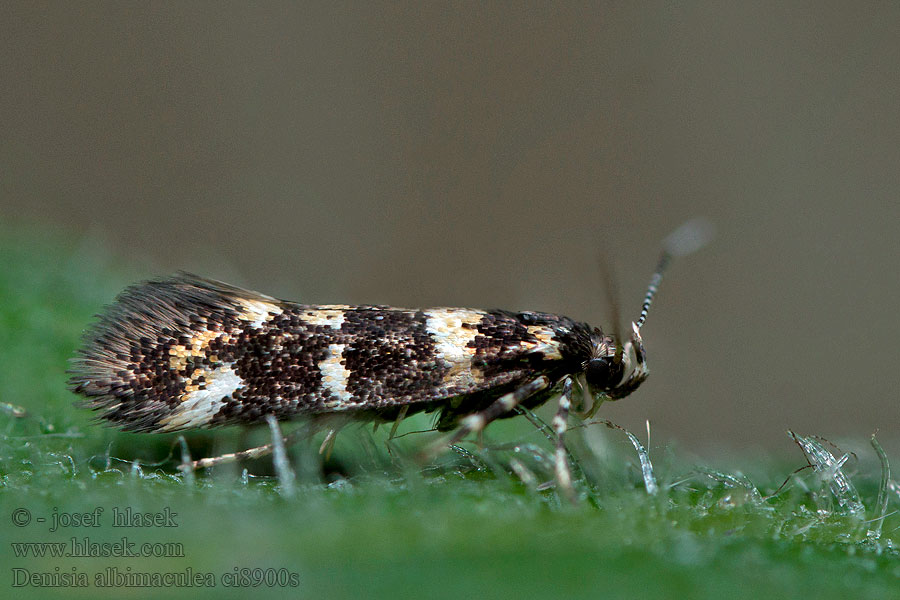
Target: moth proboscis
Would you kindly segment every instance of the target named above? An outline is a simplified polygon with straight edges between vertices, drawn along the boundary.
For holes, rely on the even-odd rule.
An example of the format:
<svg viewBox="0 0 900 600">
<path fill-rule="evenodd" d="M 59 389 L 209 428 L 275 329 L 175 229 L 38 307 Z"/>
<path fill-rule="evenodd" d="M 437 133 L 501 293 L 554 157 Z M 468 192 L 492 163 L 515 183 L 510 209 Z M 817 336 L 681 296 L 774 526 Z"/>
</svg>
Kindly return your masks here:
<svg viewBox="0 0 900 600">
<path fill-rule="evenodd" d="M 70 385 L 101 418 L 131 432 L 166 432 L 306 417 L 312 425 L 332 428 L 326 443 L 343 423 L 362 420 L 396 421 L 419 412 L 437 412 L 435 429 L 452 432 L 442 445 L 453 444 L 470 434 L 480 432 L 493 420 L 516 415 L 516 407 L 535 408 L 558 394 L 558 408 L 552 424 L 556 437 L 555 471 L 558 484 L 571 498 L 572 485 L 563 441 L 575 388 L 580 388 L 595 410 L 603 400 L 625 398 L 646 379 L 649 371 L 640 331 L 669 258 L 695 250 L 708 235 L 706 222 L 690 221 L 670 236 L 645 296 L 639 317 L 626 338 L 563 316 L 538 312 L 448 308 L 408 309 L 385 306 L 309 305 L 286 301 L 186 273 L 136 284 L 123 291 L 85 334 L 84 342 L 72 364 Z M 194 461 L 193 467 L 205 467 L 229 459 L 260 456 L 270 445 L 221 457 Z"/>
</svg>

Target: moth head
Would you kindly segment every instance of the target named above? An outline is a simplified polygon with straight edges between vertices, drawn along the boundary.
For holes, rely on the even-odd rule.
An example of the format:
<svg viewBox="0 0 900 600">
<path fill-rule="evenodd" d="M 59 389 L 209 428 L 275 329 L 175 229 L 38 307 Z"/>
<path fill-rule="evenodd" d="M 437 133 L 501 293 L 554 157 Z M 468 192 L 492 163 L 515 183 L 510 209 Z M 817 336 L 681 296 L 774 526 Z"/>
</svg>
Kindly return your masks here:
<svg viewBox="0 0 900 600">
<path fill-rule="evenodd" d="M 628 341 L 623 342 L 615 337 L 605 336 L 597 330 L 592 338 L 592 357 L 584 363 L 584 377 L 589 393 L 595 400 L 606 399 L 618 399 L 626 396 L 636 389 L 647 377 L 649 373 L 646 362 L 646 354 L 637 324 L 632 323 L 632 333 Z"/>
</svg>

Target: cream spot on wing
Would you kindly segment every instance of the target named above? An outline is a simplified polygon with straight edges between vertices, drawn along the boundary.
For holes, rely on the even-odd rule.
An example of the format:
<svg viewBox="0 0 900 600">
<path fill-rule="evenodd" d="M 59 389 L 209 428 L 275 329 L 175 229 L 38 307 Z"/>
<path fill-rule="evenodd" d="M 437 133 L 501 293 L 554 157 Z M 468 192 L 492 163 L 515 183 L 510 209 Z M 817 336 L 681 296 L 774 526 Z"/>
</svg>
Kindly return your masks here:
<svg viewBox="0 0 900 600">
<path fill-rule="evenodd" d="M 528 333 L 534 336 L 538 341 L 537 343 L 531 342 L 521 342 L 522 346 L 528 349 L 529 352 L 540 352 L 546 359 L 561 359 L 562 356 L 559 350 L 559 343 L 556 341 L 553 330 L 542 326 L 532 325 L 526 327 Z"/>
<path fill-rule="evenodd" d="M 244 309 L 240 317 L 250 322 L 250 326 L 254 328 L 258 328 L 265 322 L 282 313 L 283 311 L 280 307 L 273 303 L 257 300 L 251 300 L 243 298 L 238 298 L 237 301 Z"/>
<path fill-rule="evenodd" d="M 192 381 L 203 374 L 205 381 L 204 389 L 199 389 L 196 384 L 190 386 L 191 390 L 182 395 L 181 404 L 175 409 L 175 413 L 164 418 L 160 422 L 160 431 L 172 431 L 183 429 L 201 427 L 208 424 L 225 403 L 223 399 L 227 400 L 235 391 L 243 387 L 244 382 L 230 366 L 223 366 L 211 371 L 195 371 L 192 377 Z"/>
<path fill-rule="evenodd" d="M 186 366 L 188 357 L 203 357 L 210 342 L 220 336 L 224 342 L 230 341 L 231 336 L 220 331 L 205 330 L 198 332 L 192 332 L 189 345 L 176 344 L 169 348 L 169 364 L 170 368 L 176 371 L 183 371 Z M 210 357 L 211 363 L 215 361 Z"/>
<path fill-rule="evenodd" d="M 351 307 L 344 305 L 331 305 L 326 308 L 322 308 L 314 310 L 307 310 L 303 315 L 303 321 L 312 325 L 323 325 L 331 327 L 332 329 L 339 330 L 344 321 L 344 312 Z"/>
<path fill-rule="evenodd" d="M 477 327 L 484 317 L 485 312 L 465 309 L 439 308 L 426 310 L 426 330 L 435 342 L 435 348 L 438 356 L 450 364 L 450 370 L 444 377 L 445 384 L 467 387 L 484 382 L 483 372 L 472 367 L 472 359 L 476 350 L 467 345 L 479 335 Z"/>
<path fill-rule="evenodd" d="M 330 392 L 332 399 L 325 403 L 325 406 L 337 410 L 351 406 L 352 395 L 347 391 L 347 385 L 351 372 L 347 370 L 342 361 L 343 353 L 345 348 L 345 344 L 333 344 L 328 347 L 329 357 L 317 364 L 322 377 L 322 388 Z"/>
</svg>

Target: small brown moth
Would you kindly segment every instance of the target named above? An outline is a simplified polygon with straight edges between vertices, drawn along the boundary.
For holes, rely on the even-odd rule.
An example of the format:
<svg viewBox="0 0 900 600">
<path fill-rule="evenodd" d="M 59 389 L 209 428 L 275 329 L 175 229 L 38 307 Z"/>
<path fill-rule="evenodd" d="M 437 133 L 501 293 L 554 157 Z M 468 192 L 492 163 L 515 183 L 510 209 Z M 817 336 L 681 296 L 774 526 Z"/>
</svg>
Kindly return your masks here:
<svg viewBox="0 0 900 600">
<path fill-rule="evenodd" d="M 165 432 L 304 417 L 328 423 L 356 420 L 398 421 L 416 412 L 437 412 L 436 430 L 453 432 L 444 443 L 452 443 L 481 430 L 495 419 L 514 416 L 516 407 L 533 408 L 559 395 L 553 426 L 556 436 L 556 476 L 561 488 L 571 493 L 571 481 L 563 441 L 576 384 L 596 405 L 604 399 L 621 399 L 636 390 L 649 374 L 640 330 L 670 257 L 692 251 L 708 238 L 708 226 L 696 220 L 678 229 L 669 239 L 645 296 L 639 317 L 626 338 L 563 316 L 543 313 L 459 308 L 406 309 L 386 306 L 310 305 L 286 301 L 185 273 L 128 287 L 89 330 L 72 368 L 71 389 L 86 398 L 85 404 L 110 422 L 130 431 Z M 255 456 L 269 447 L 228 455 L 232 458 Z M 199 468 L 218 462 L 215 458 L 195 462 Z"/>
</svg>

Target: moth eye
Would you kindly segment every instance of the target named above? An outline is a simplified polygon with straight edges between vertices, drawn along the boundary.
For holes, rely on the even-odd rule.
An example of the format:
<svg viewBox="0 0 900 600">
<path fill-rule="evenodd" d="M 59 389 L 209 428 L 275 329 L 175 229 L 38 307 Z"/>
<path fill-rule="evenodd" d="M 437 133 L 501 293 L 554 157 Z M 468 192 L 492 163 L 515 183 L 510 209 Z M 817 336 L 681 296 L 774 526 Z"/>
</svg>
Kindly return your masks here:
<svg viewBox="0 0 900 600">
<path fill-rule="evenodd" d="M 590 387 L 596 389 L 610 389 L 615 383 L 613 380 L 614 373 L 620 371 L 621 369 L 612 364 L 609 358 L 595 358 L 588 361 L 585 371 L 587 381 Z"/>
</svg>

